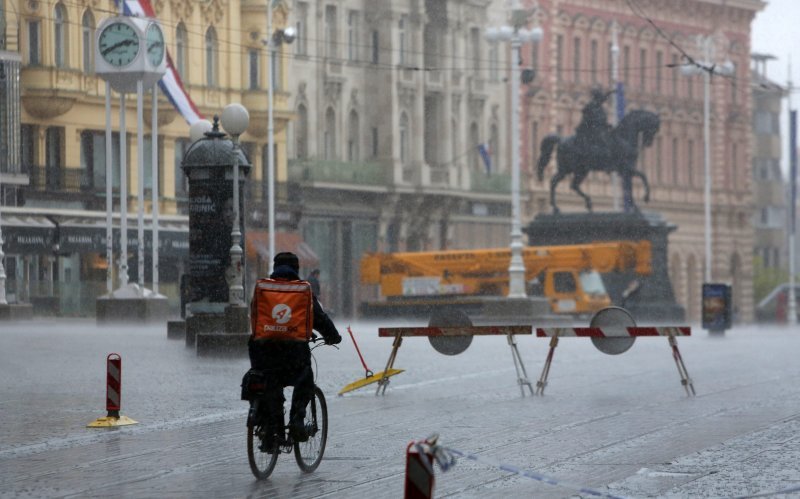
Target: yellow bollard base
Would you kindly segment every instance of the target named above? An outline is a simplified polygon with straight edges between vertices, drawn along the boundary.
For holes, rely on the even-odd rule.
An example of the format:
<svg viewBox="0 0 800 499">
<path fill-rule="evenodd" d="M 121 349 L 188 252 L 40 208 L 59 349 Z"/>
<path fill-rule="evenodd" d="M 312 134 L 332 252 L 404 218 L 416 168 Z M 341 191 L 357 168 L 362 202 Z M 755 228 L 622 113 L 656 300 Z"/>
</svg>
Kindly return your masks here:
<svg viewBox="0 0 800 499">
<path fill-rule="evenodd" d="M 129 418 L 126 416 L 120 416 L 119 418 L 109 417 L 101 417 L 92 422 L 87 425 L 88 428 L 94 428 L 111 427 L 124 426 L 129 425 L 138 424 L 138 422 Z"/>
<path fill-rule="evenodd" d="M 404 372 L 404 369 L 389 369 L 389 370 L 376 373 L 371 376 L 356 381 L 345 386 L 338 394 L 340 396 L 346 393 L 369 385 L 378 382 L 385 377 L 390 377 Z"/>
</svg>

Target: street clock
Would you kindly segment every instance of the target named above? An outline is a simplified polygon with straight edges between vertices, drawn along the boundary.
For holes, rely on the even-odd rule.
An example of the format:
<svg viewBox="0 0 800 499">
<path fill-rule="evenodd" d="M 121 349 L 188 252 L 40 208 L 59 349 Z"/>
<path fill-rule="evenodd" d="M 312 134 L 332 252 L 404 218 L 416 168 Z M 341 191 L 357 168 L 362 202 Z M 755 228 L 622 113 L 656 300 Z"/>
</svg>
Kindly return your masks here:
<svg viewBox="0 0 800 499">
<path fill-rule="evenodd" d="M 144 88 L 150 88 L 162 77 L 166 70 L 165 46 L 163 32 L 159 23 L 154 19 L 125 16 L 116 16 L 105 19 L 99 23 L 95 35 L 95 67 L 97 75 L 110 82 L 113 89 L 121 93 L 134 93 L 137 89 L 137 82 L 142 81 Z"/>
</svg>

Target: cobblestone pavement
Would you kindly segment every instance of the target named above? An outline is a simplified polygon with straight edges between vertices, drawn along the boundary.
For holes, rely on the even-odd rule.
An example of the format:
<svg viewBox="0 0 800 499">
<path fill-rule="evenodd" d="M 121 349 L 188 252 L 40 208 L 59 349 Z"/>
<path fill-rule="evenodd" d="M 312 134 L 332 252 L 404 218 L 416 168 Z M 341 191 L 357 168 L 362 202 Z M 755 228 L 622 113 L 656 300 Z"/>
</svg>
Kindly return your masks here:
<svg viewBox="0 0 800 499">
<path fill-rule="evenodd" d="M 477 337 L 466 353 L 452 357 L 438 355 L 423 337 L 404 340 L 395 366 L 408 370 L 395 377 L 383 398 L 369 388 L 337 398 L 338 389 L 364 374 L 347 334 L 340 350 L 326 347 L 315 350 L 320 384 L 328 397 L 331 430 L 324 460 L 315 474 L 301 474 L 291 456 L 283 456 L 269 481 L 254 481 L 246 462 L 245 432 L 246 403 L 239 400 L 239 383 L 248 366 L 246 358 L 199 358 L 181 341 L 167 340 L 164 328 L 97 328 L 92 321 L 48 321 L 0 326 L 0 497 L 402 497 L 405 448 L 409 441 L 439 432 L 442 445 L 489 460 L 546 475 L 566 485 L 576 484 L 620 497 L 727 497 L 770 492 L 800 486 L 800 362 L 800 331 L 776 327 L 740 327 L 717 339 L 695 329 L 694 336 L 678 341 L 698 396 L 686 397 L 665 338 L 640 338 L 628 353 L 611 357 L 596 351 L 588 339 L 564 338 L 556 351 L 545 397 L 521 397 L 507 342 L 500 337 Z M 502 470 L 490 464 L 460 459 L 451 471 L 437 474 L 436 497 L 590 497 L 561 485 L 551 485 Z M 122 413 L 140 424 L 111 430 L 85 428 L 86 424 L 105 413 L 105 357 L 113 351 L 123 356 Z M 352 324 L 370 369 L 383 370 L 392 340 L 377 338 L 377 323 Z M 549 340 L 522 336 L 517 341 L 531 379 L 539 378 Z"/>
</svg>

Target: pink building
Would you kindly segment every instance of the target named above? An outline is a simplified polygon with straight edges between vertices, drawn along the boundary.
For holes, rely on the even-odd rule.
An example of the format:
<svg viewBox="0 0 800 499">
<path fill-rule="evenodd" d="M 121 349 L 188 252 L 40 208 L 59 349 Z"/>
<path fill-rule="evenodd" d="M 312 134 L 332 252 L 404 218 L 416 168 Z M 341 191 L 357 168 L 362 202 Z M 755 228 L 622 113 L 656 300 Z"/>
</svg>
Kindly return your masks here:
<svg viewBox="0 0 800 499">
<path fill-rule="evenodd" d="M 538 24 L 544 31 L 543 40 L 523 47 L 523 65 L 536 69 L 536 78 L 530 85 L 522 85 L 522 166 L 527 175 L 531 193 L 525 219 L 549 210 L 549 178 L 556 169 L 552 160 L 541 183 L 533 175 L 542 138 L 548 134 L 572 135 L 580 120 L 582 107 L 588 101 L 590 88 L 597 85 L 610 90 L 613 86 L 612 46 L 616 30 L 618 44 L 618 77 L 625 87 L 625 110 L 644 109 L 660 114 L 661 128 L 653 145 L 640 155 L 640 168 L 649 178 L 651 190 L 650 204 L 644 204 L 642 184 L 634 182 L 634 200 L 643 211 L 657 211 L 678 228 L 670 237 L 670 273 L 676 296 L 692 320 L 699 319 L 701 285 L 704 279 L 704 201 L 703 76 L 684 76 L 679 66 L 687 61 L 683 53 L 700 62 L 704 57 L 698 38 L 710 37 L 713 63 L 732 62 L 732 77 L 713 76 L 711 85 L 710 144 L 712 227 L 712 281 L 732 283 L 735 303 L 742 320 L 752 320 L 753 197 L 751 190 L 751 116 L 752 98 L 749 66 L 751 21 L 765 3 L 759 0 L 538 0 L 528 0 L 525 7 L 536 8 L 530 25 Z M 596 211 L 615 209 L 615 190 L 605 174 L 592 173 L 583 185 L 584 191 L 592 197 Z M 585 210 L 582 199 L 569 189 L 569 180 L 558 185 L 558 204 L 563 212 Z M 613 119 L 612 107 L 608 105 L 609 119 Z"/>
</svg>

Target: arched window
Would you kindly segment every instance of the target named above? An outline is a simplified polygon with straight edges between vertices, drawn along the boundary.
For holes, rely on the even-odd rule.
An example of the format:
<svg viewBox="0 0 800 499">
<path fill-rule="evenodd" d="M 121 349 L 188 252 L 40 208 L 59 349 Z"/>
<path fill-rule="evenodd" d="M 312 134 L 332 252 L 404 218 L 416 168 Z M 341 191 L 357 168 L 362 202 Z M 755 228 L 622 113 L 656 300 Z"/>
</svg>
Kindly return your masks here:
<svg viewBox="0 0 800 499">
<path fill-rule="evenodd" d="M 480 170 L 478 147 L 480 143 L 479 133 L 477 124 L 473 122 L 470 126 L 469 137 L 469 145 L 470 168 L 475 171 Z"/>
<path fill-rule="evenodd" d="M 67 67 L 67 52 L 68 28 L 67 11 L 63 4 L 59 3 L 55 6 L 54 15 L 54 39 L 55 63 L 56 67 L 61 68 Z"/>
<path fill-rule="evenodd" d="M 359 118 L 356 111 L 352 110 L 349 116 L 347 150 L 347 159 L 351 162 L 357 162 L 360 160 L 359 147 Z"/>
<path fill-rule="evenodd" d="M 94 41 L 95 21 L 92 11 L 87 9 L 84 13 L 82 20 L 83 67 L 83 71 L 87 74 L 91 74 L 94 73 Z"/>
<path fill-rule="evenodd" d="M 297 110 L 297 122 L 295 128 L 296 156 L 299 159 L 304 159 L 308 157 L 308 118 L 306 106 L 300 103 Z"/>
<path fill-rule="evenodd" d="M 180 21 L 176 28 L 176 52 L 175 57 L 176 68 L 182 79 L 185 81 L 187 77 L 186 68 L 186 62 L 188 58 L 188 34 L 184 23 Z"/>
<path fill-rule="evenodd" d="M 328 160 L 332 160 L 336 159 L 336 119 L 334 110 L 331 108 L 327 108 L 325 119 L 324 144 L 324 159 Z"/>
<path fill-rule="evenodd" d="M 208 86 L 213 87 L 217 87 L 217 38 L 215 30 L 213 27 L 209 27 L 205 36 L 206 68 L 206 81 Z"/>
<path fill-rule="evenodd" d="M 401 115 L 399 124 L 400 144 L 400 160 L 402 165 L 408 165 L 410 161 L 410 137 L 409 122 L 407 114 L 404 111 Z"/>
</svg>

